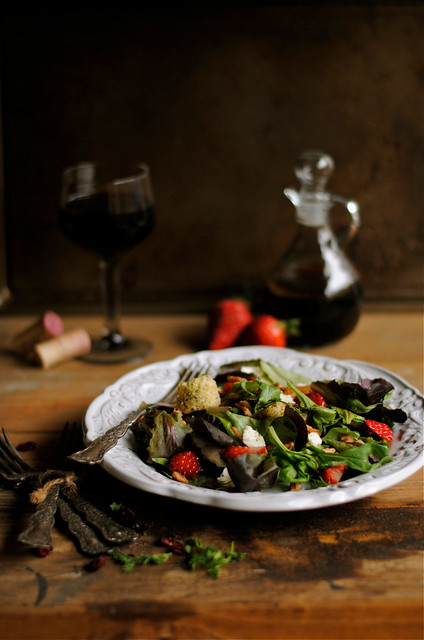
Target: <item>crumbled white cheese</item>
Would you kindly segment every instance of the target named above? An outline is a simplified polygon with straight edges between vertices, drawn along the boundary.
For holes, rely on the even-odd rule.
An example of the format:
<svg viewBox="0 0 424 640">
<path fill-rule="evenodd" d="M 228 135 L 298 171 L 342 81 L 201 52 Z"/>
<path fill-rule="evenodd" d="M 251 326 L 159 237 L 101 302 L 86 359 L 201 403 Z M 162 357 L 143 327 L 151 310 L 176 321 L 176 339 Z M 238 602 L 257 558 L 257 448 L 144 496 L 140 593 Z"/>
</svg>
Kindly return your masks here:
<svg viewBox="0 0 424 640">
<path fill-rule="evenodd" d="M 285 394 L 282 392 L 281 391 L 280 397 L 281 401 L 287 404 L 295 404 L 295 400 L 294 399 L 291 395 L 287 394 Z"/>
<path fill-rule="evenodd" d="M 254 369 L 251 367 L 247 365 L 242 365 L 240 369 L 242 373 L 249 374 L 247 375 L 252 374 L 254 373 Z"/>
<path fill-rule="evenodd" d="M 233 481 L 232 481 L 227 467 L 225 467 L 220 475 L 217 479 L 218 483 L 225 487 L 234 487 L 234 485 Z"/>
<path fill-rule="evenodd" d="M 244 445 L 251 447 L 265 447 L 265 441 L 261 434 L 250 426 L 248 425 L 243 429 L 242 440 Z"/>
<path fill-rule="evenodd" d="M 308 435 L 308 443 L 314 446 L 319 446 L 322 442 L 322 440 L 319 434 L 315 432 L 310 432 Z"/>
</svg>

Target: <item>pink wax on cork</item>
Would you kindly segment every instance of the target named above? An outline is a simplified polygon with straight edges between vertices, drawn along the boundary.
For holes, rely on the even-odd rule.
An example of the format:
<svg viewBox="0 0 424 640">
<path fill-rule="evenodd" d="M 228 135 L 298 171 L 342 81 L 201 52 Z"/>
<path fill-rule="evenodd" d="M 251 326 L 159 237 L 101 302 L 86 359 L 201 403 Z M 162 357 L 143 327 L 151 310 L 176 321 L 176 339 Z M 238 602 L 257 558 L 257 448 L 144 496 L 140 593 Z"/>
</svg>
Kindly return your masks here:
<svg viewBox="0 0 424 640">
<path fill-rule="evenodd" d="M 26 358 L 32 358 L 35 345 L 40 342 L 62 335 L 64 331 L 64 325 L 62 320 L 58 314 L 50 310 L 45 312 L 32 324 L 25 329 L 13 337 L 11 344 L 11 350 L 16 353 Z"/>
</svg>

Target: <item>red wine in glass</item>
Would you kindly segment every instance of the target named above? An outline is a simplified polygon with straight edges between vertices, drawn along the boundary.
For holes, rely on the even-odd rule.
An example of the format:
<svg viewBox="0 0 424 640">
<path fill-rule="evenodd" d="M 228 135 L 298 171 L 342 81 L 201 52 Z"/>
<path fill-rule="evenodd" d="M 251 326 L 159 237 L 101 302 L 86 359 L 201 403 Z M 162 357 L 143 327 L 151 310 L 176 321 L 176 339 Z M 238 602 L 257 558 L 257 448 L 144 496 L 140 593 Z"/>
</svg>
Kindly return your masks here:
<svg viewBox="0 0 424 640">
<path fill-rule="evenodd" d="M 140 360 L 148 355 L 154 347 L 150 341 L 142 339 L 133 340 L 123 335 L 120 325 L 120 284 L 119 271 L 120 261 L 123 254 L 143 241 L 154 229 L 154 201 L 149 167 L 144 164 L 137 166 L 136 170 L 126 177 L 120 178 L 105 177 L 94 163 L 81 163 L 63 171 L 63 179 L 61 205 L 59 212 L 59 225 L 64 235 L 74 243 L 98 256 L 101 275 L 102 289 L 105 306 L 105 317 L 102 335 L 99 340 L 94 340 L 91 352 L 83 359 L 98 363 L 114 363 Z"/>
</svg>

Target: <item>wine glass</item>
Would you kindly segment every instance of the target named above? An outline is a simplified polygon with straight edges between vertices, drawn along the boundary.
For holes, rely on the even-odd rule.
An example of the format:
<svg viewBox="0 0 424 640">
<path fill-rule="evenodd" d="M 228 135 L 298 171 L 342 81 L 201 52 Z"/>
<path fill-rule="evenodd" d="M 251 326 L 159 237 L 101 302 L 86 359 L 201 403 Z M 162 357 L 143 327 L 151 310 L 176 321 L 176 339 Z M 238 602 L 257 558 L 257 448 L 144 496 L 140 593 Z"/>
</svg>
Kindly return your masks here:
<svg viewBox="0 0 424 640">
<path fill-rule="evenodd" d="M 102 294 L 105 310 L 104 324 L 101 338 L 93 340 L 91 352 L 83 358 L 90 362 L 105 364 L 135 361 L 145 358 L 153 349 L 152 342 L 142 339 L 130 339 L 122 334 L 120 323 L 121 316 L 120 263 L 122 254 L 139 243 L 150 234 L 154 226 L 154 198 L 151 183 L 149 165 L 139 164 L 131 171 L 122 172 L 127 177 L 116 177 L 120 172 L 113 172 L 88 161 L 63 170 L 61 204 L 59 214 L 59 225 L 64 235 L 77 245 L 97 255 L 99 260 Z"/>
</svg>

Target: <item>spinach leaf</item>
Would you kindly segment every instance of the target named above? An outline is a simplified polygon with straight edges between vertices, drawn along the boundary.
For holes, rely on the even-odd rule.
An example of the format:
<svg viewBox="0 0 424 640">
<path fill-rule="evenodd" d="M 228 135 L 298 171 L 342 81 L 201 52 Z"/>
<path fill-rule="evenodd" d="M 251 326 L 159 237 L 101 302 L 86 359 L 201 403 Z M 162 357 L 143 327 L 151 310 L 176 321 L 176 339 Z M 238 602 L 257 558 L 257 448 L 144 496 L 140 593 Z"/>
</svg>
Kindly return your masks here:
<svg viewBox="0 0 424 640">
<path fill-rule="evenodd" d="M 284 417 L 277 418 L 272 421 L 273 432 L 270 432 L 276 434 L 279 439 L 282 443 L 287 442 L 292 442 L 294 443 L 297 437 L 297 429 L 295 424 L 290 418 Z M 272 440 L 270 438 L 270 443 L 273 444 Z M 269 434 L 269 431 L 266 433 Z"/>
<path fill-rule="evenodd" d="M 392 459 L 389 455 L 389 448 L 385 445 L 374 441 L 370 441 L 363 445 L 351 448 L 339 453 L 327 453 L 318 447 L 312 446 L 310 448 L 313 452 L 318 460 L 322 468 L 340 464 L 346 464 L 350 468 L 364 473 L 377 468 L 383 464 L 391 461 Z M 376 459 L 378 462 L 371 462 L 371 459 Z"/>
<path fill-rule="evenodd" d="M 362 416 L 347 409 L 336 407 L 332 407 L 335 411 L 343 423 L 346 425 L 352 424 L 354 422 L 364 422 L 365 418 Z"/>
<path fill-rule="evenodd" d="M 314 422 L 315 426 L 321 430 L 324 430 L 326 426 L 333 424 L 338 418 L 337 411 L 333 408 L 320 406 L 317 404 L 297 387 L 289 382 L 288 386 L 293 390 L 299 400 L 301 407 L 307 409 Z"/>
<path fill-rule="evenodd" d="M 334 427 L 330 429 L 326 435 L 322 437 L 322 442 L 331 447 L 335 448 L 339 452 L 344 451 L 351 448 L 356 445 L 351 443 L 347 443 L 339 439 L 342 436 L 349 436 L 355 441 L 360 438 L 360 433 L 356 431 L 350 429 L 346 426 L 342 426 L 340 427 Z"/>
<path fill-rule="evenodd" d="M 271 419 L 265 420 L 261 420 L 250 417 L 243 414 L 238 414 L 229 410 L 225 411 L 225 413 L 211 409 L 208 413 L 217 417 L 226 429 L 227 433 L 234 438 L 234 432 L 232 428 L 234 426 L 241 436 L 245 428 L 249 426 L 261 433 L 263 435 L 267 426 L 271 421 Z"/>
<path fill-rule="evenodd" d="M 256 380 L 252 381 L 245 379 L 234 384 L 232 390 L 243 398 L 254 402 L 254 412 L 258 411 L 273 402 L 280 401 L 281 399 L 281 390 L 273 385 Z"/>
<path fill-rule="evenodd" d="M 289 387 L 289 381 L 293 384 L 298 384 L 307 385 L 311 383 L 311 379 L 301 374 L 298 374 L 292 371 L 287 370 L 283 368 L 269 363 L 260 359 L 259 364 L 263 379 L 273 382 L 273 384 L 278 383 L 284 387 Z"/>
<path fill-rule="evenodd" d="M 319 466 L 316 459 L 312 456 L 308 450 L 299 451 L 289 450 L 279 438 L 274 426 L 270 426 L 267 431 L 267 438 L 275 447 L 271 454 L 280 469 L 279 480 L 291 482 L 308 482 L 312 473 L 318 470 Z"/>
</svg>

